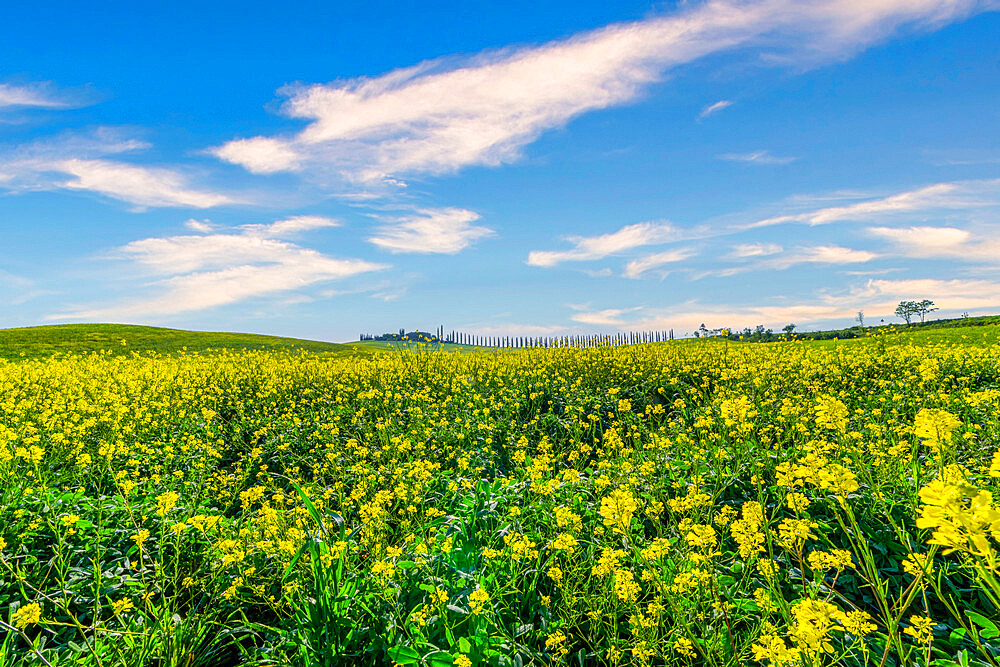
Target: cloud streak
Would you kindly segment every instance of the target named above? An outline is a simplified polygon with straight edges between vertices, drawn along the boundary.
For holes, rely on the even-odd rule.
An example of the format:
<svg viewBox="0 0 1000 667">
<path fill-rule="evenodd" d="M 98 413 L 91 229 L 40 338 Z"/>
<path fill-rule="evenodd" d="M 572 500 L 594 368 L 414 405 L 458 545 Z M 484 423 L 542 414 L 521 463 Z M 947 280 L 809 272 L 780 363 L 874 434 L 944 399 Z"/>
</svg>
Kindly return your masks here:
<svg viewBox="0 0 1000 667">
<path fill-rule="evenodd" d="M 918 258 L 947 258 L 970 263 L 986 263 L 1000 266 L 1000 225 L 980 225 L 973 231 L 951 227 L 918 226 L 902 227 L 869 227 L 868 232 L 891 243 L 892 251 L 902 256 Z"/>
<path fill-rule="evenodd" d="M 707 106 L 700 112 L 699 119 L 703 119 L 717 112 L 729 107 L 734 103 L 730 100 L 721 100 L 719 101 Z"/>
<path fill-rule="evenodd" d="M 64 189 L 90 191 L 142 207 L 183 207 L 203 209 L 238 202 L 230 196 L 197 188 L 190 185 L 188 178 L 176 170 L 142 166 L 104 160 L 91 160 L 71 159 L 49 164 L 47 168 L 72 176 L 70 180 L 62 181 L 59 185 Z"/>
<path fill-rule="evenodd" d="M 746 228 L 762 227 L 790 223 L 802 223 L 812 226 L 841 222 L 871 222 L 903 216 L 934 211 L 963 211 L 1000 205 L 1000 179 L 989 179 L 938 183 L 882 197 L 871 198 L 851 204 L 825 207 L 804 212 L 769 217 L 750 223 Z"/>
<path fill-rule="evenodd" d="M 719 159 L 732 162 L 736 162 L 751 165 L 784 165 L 789 164 L 797 160 L 797 157 L 787 156 L 777 156 L 772 154 L 766 150 L 744 153 L 729 153 L 718 155 Z"/>
<path fill-rule="evenodd" d="M 83 307 L 50 316 L 52 320 L 124 320 L 175 315 L 180 313 L 200 311 L 262 297 L 271 297 L 315 285 L 388 268 L 384 265 L 357 259 L 340 259 L 273 237 L 288 230 L 288 219 L 269 225 L 261 225 L 231 233 L 213 233 L 142 239 L 118 248 L 111 257 L 132 262 L 155 279 L 147 285 L 156 293 L 148 297 L 106 306 Z M 300 219 L 297 231 L 304 229 Z M 314 220 L 311 229 L 320 227 Z"/>
<path fill-rule="evenodd" d="M 715 269 L 697 274 L 693 277 L 697 279 L 708 277 L 728 277 L 752 271 L 785 270 L 796 266 L 812 264 L 827 265 L 843 265 L 869 262 L 879 257 L 877 253 L 831 245 L 800 246 L 791 251 L 777 256 L 770 252 L 746 255 L 741 258 L 765 256 L 770 258 L 755 261 L 724 269 Z M 764 245 L 765 252 L 771 250 Z"/>
<path fill-rule="evenodd" d="M 0 83 L 0 110 L 14 108 L 62 109 L 86 106 L 87 102 L 80 94 L 58 91 L 50 84 L 46 83 L 13 84 L 9 83 Z"/>
<path fill-rule="evenodd" d="M 693 256 L 696 252 L 692 249 L 687 248 L 685 249 L 675 249 L 649 255 L 628 262 L 625 267 L 623 274 L 624 278 L 639 279 L 652 270 L 657 269 L 665 265 L 681 262 Z"/>
<path fill-rule="evenodd" d="M 110 158 L 147 149 L 149 144 L 118 128 L 103 127 L 86 133 L 69 133 L 0 151 L 0 188 L 16 192 L 47 190 L 87 191 L 134 205 L 140 209 L 151 207 L 207 208 L 244 202 L 234 196 L 192 185 L 193 177 L 187 172 L 174 168 L 138 165 Z"/>
<path fill-rule="evenodd" d="M 976 0 L 819 0 L 807 3 L 796 0 L 711 0 L 662 17 L 613 25 L 549 43 L 480 54 L 472 58 L 429 61 L 381 75 L 320 84 L 291 86 L 280 91 L 286 98 L 280 112 L 308 124 L 296 134 L 239 138 L 213 149 L 215 156 L 255 173 L 289 171 L 322 172 L 355 182 L 377 183 L 417 174 L 446 174 L 471 165 L 494 166 L 519 159 L 522 149 L 550 129 L 561 127 L 580 114 L 633 102 L 670 70 L 709 55 L 747 48 L 763 49 L 766 63 L 800 66 L 844 58 L 903 29 L 930 30 L 986 9 L 987 5 Z"/>
<path fill-rule="evenodd" d="M 570 236 L 565 239 L 575 246 L 570 250 L 554 251 L 531 251 L 527 260 L 528 265 L 542 267 L 551 267 L 567 261 L 589 261 L 599 259 L 639 247 L 666 243 L 687 238 L 684 232 L 668 222 L 644 222 L 622 227 L 616 232 L 592 237 Z"/>
<path fill-rule="evenodd" d="M 376 216 L 382 223 L 377 233 L 368 238 L 369 242 L 392 253 L 452 254 L 458 253 L 481 239 L 496 235 L 492 229 L 471 224 L 480 219 L 480 215 L 474 211 L 458 208 L 441 208 L 439 209 L 419 209 L 403 216 Z"/>
</svg>

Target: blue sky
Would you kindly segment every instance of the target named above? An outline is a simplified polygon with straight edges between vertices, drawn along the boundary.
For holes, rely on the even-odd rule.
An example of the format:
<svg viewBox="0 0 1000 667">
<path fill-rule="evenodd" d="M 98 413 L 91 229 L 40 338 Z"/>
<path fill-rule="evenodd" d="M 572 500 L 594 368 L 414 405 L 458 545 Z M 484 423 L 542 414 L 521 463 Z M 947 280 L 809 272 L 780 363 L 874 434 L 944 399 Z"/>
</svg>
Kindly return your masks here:
<svg viewBox="0 0 1000 667">
<path fill-rule="evenodd" d="M 898 300 L 931 298 L 946 316 L 1000 311 L 1000 3 L 974 0 L 726 0 L 657 3 L 615 2 L 172 3 L 158 10 L 139 10 L 134 3 L 103 3 L 101 13 L 72 2 L 6 8 L 0 39 L 0 327 L 69 322 L 123 322 L 345 340 L 402 327 L 529 335 L 672 328 L 681 336 L 699 326 L 846 326 L 861 309 L 869 322 L 890 321 Z"/>
</svg>

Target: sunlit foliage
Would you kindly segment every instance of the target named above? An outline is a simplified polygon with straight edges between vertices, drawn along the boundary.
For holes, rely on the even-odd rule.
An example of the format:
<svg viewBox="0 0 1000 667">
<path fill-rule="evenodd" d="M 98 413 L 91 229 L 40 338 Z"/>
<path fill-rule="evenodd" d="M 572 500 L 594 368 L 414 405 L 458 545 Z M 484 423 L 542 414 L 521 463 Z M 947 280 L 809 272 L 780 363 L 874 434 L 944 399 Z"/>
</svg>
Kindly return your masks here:
<svg viewBox="0 0 1000 667">
<path fill-rule="evenodd" d="M 343 358 L 274 352 L 112 356 L 98 354 L 0 364 L 0 665 L 452 664 L 811 665 L 995 664 L 1000 651 L 1000 512 L 994 496 L 1000 474 L 1000 349 L 994 332 L 981 329 L 934 343 L 896 333 L 824 345 L 806 342 L 755 344 L 710 340 L 609 348 L 470 352 L 398 351 Z"/>
</svg>

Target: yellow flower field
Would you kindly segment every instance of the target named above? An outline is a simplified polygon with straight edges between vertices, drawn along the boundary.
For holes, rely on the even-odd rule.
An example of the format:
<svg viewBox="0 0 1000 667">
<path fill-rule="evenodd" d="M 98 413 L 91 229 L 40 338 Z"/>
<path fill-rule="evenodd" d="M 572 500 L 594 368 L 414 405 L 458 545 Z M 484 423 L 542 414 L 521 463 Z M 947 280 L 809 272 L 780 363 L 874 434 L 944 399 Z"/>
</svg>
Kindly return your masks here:
<svg viewBox="0 0 1000 667">
<path fill-rule="evenodd" d="M 113 356 L 96 354 L 0 365 L 0 665 L 460 665 L 997 665 L 1000 654 L 1000 511 L 994 494 L 1000 473 L 1000 348 L 994 326 L 928 340 L 895 333 L 833 343 L 750 344 L 711 340 L 583 349 L 392 352 L 353 357 L 267 352 Z"/>
</svg>

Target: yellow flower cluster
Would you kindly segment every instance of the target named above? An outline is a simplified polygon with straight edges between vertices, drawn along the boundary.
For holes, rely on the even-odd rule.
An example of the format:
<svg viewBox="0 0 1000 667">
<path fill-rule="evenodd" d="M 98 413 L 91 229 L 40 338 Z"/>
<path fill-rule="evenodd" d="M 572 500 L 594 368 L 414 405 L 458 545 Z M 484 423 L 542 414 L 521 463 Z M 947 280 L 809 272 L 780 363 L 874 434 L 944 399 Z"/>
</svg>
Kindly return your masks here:
<svg viewBox="0 0 1000 667">
<path fill-rule="evenodd" d="M 5 481 L 0 546 L 0 597 L 11 601 L 4 642 L 26 656 L 39 635 L 51 664 L 74 664 L 73 646 L 112 646 L 111 637 L 158 647 L 187 630 L 181 623 L 234 632 L 245 615 L 263 630 L 243 648 L 248 662 L 296 663 L 295 642 L 341 658 L 470 666 L 512 654 L 540 662 L 622 665 L 770 664 L 774 665 L 921 664 L 924 656 L 954 655 L 950 631 L 973 619 L 997 621 L 1000 531 L 1000 343 L 992 329 L 910 334 L 887 333 L 856 340 L 746 344 L 715 338 L 618 348 L 321 354 L 246 351 L 73 356 L 0 363 L 0 473 Z M 966 600 L 948 596 L 952 585 L 973 592 Z M 958 618 L 930 621 L 953 608 Z M 978 650 L 968 634 L 961 650 Z"/>
</svg>

